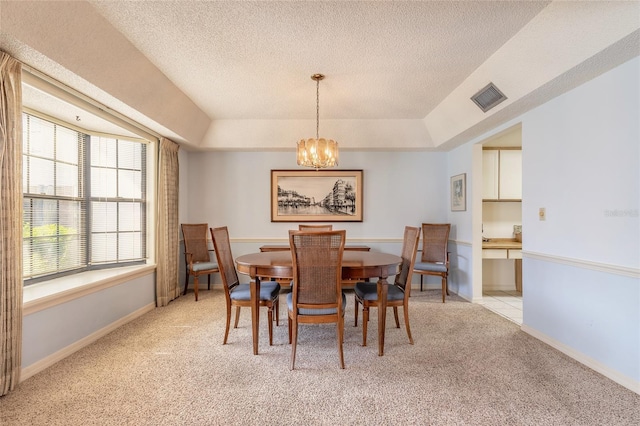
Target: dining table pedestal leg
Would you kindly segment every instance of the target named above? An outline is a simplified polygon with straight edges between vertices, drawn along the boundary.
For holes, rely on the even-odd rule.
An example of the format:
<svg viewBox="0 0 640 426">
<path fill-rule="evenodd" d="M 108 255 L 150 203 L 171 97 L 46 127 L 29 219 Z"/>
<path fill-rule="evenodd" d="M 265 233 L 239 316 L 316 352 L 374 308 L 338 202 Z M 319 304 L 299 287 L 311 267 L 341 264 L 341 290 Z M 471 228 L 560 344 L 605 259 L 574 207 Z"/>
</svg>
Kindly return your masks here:
<svg viewBox="0 0 640 426">
<path fill-rule="evenodd" d="M 387 304 L 388 284 L 386 277 L 380 277 L 377 284 L 377 295 L 379 303 L 378 310 L 378 336 L 379 352 L 379 356 L 384 356 L 384 344 L 386 321 L 386 308 Z"/>
<path fill-rule="evenodd" d="M 260 279 L 256 276 L 252 281 L 250 287 L 251 305 L 252 327 L 252 331 L 253 349 L 254 355 L 258 355 L 259 321 L 259 314 L 260 308 L 259 304 L 260 286 Z"/>
</svg>

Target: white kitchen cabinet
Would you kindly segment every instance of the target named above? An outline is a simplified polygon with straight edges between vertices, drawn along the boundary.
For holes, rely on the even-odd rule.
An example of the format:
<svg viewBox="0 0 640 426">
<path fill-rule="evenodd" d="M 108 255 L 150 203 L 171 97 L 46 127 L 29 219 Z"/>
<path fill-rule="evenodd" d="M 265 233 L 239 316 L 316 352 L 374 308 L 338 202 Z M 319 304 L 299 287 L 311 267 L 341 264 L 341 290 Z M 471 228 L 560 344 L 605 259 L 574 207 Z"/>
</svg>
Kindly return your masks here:
<svg viewBox="0 0 640 426">
<path fill-rule="evenodd" d="M 522 199 L 522 150 L 499 150 L 499 199 Z"/>
<path fill-rule="evenodd" d="M 483 259 L 522 259 L 522 249 L 483 249 L 482 254 L 483 252 Z"/>
<path fill-rule="evenodd" d="M 483 199 L 498 199 L 498 187 L 499 165 L 498 150 L 483 150 Z"/>
<path fill-rule="evenodd" d="M 482 249 L 483 259 L 508 259 L 508 250 L 506 249 Z"/>
<path fill-rule="evenodd" d="M 483 200 L 521 200 L 522 196 L 522 151 L 519 149 L 500 149 L 496 150 L 483 150 Z"/>
<path fill-rule="evenodd" d="M 522 250 L 513 249 L 509 249 L 508 252 L 508 258 L 511 259 L 522 259 Z"/>
</svg>

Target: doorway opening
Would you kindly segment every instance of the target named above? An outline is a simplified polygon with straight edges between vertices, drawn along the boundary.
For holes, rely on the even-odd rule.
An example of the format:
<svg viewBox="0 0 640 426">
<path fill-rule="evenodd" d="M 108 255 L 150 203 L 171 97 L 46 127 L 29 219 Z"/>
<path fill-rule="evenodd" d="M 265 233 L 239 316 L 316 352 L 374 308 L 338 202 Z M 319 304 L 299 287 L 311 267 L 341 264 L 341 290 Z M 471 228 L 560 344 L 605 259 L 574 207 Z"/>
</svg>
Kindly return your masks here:
<svg viewBox="0 0 640 426">
<path fill-rule="evenodd" d="M 482 241 L 481 259 L 478 259 L 481 266 L 481 279 L 482 305 L 521 326 L 523 317 L 522 296 L 522 130 L 520 123 L 481 142 L 482 148 L 482 221 L 481 225 Z"/>
</svg>

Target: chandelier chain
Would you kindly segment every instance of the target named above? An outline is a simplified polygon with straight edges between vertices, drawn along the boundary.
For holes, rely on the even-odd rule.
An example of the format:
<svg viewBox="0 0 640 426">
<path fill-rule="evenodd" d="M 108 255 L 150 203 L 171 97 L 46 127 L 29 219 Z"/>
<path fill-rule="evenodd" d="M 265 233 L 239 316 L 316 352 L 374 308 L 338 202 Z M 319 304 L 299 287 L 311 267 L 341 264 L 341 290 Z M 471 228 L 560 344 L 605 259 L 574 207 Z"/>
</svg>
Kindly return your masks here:
<svg viewBox="0 0 640 426">
<path fill-rule="evenodd" d="M 320 79 L 316 79 L 317 87 L 317 94 L 316 99 L 317 97 L 316 110 L 316 139 L 319 139 L 319 85 Z"/>
</svg>

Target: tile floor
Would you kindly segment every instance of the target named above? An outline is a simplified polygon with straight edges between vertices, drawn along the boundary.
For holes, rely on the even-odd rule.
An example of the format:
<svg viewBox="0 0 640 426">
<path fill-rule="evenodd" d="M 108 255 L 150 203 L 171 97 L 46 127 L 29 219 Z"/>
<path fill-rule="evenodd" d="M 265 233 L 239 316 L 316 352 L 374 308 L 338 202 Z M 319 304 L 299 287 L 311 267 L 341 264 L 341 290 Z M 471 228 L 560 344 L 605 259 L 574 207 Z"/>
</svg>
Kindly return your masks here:
<svg viewBox="0 0 640 426">
<path fill-rule="evenodd" d="M 522 326 L 523 317 L 522 293 L 515 291 L 498 291 L 483 291 L 483 306 L 488 309 Z"/>
</svg>

